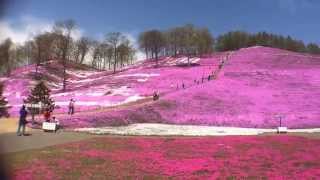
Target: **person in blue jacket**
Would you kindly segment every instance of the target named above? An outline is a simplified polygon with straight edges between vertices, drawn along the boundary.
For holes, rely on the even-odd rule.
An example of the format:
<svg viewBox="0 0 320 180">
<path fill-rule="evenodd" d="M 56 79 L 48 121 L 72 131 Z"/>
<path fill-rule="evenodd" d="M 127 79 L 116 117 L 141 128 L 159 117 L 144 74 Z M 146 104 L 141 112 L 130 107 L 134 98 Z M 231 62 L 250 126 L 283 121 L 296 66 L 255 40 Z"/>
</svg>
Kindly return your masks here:
<svg viewBox="0 0 320 180">
<path fill-rule="evenodd" d="M 27 123 L 27 122 L 26 118 L 28 113 L 25 106 L 24 104 L 20 110 L 20 115 L 18 128 L 17 133 L 18 136 L 25 135 L 25 127 Z M 22 135 L 21 132 L 21 127 L 22 129 Z"/>
</svg>

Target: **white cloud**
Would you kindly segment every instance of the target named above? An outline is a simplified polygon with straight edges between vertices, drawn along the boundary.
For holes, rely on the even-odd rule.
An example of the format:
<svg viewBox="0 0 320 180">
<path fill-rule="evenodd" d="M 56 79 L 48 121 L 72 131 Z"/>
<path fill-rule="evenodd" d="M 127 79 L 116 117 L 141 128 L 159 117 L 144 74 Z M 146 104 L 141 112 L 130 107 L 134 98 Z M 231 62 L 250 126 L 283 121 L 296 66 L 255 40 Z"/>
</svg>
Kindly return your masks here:
<svg viewBox="0 0 320 180">
<path fill-rule="evenodd" d="M 54 24 L 54 22 L 48 20 L 37 18 L 30 16 L 24 16 L 17 21 L 13 21 L 3 20 L 0 21 L 0 41 L 2 41 L 6 39 L 7 38 L 11 38 L 13 42 L 21 44 L 27 40 L 31 39 L 33 37 L 37 34 L 49 31 L 51 31 Z M 71 35 L 74 39 L 79 39 L 82 35 L 84 30 L 77 28 Z"/>
<path fill-rule="evenodd" d="M 7 21 L 3 21 L 5 20 L 0 21 L 0 41 L 2 41 L 7 38 L 11 38 L 13 42 L 18 43 L 22 43 L 31 38 L 36 34 L 41 32 L 50 31 L 52 28 L 53 23 L 48 21 L 43 20 L 34 18 L 29 16 L 24 16 L 26 17 L 22 17 L 18 22 Z"/>
<path fill-rule="evenodd" d="M 22 44 L 26 41 L 31 39 L 37 34 L 49 31 L 51 31 L 54 24 L 54 21 L 38 18 L 31 16 L 25 16 L 17 20 L 13 21 L 7 20 L 3 20 L 5 19 L 0 20 L 0 42 L 7 38 L 11 38 L 14 43 Z M 137 50 L 135 59 L 138 61 L 145 59 L 145 55 L 139 48 L 136 36 L 134 32 L 128 33 L 130 32 L 123 32 L 124 35 L 126 35 L 133 45 L 136 50 Z M 84 30 L 79 27 L 70 35 L 77 40 L 84 34 Z M 104 38 L 104 34 L 100 34 L 94 35 L 93 33 L 92 37 L 98 37 L 98 39 L 102 41 Z"/>
<path fill-rule="evenodd" d="M 145 55 L 139 48 L 138 42 L 136 36 L 133 35 L 133 33 L 123 33 L 126 37 L 127 35 L 127 37 L 133 45 L 133 47 L 137 50 L 135 55 L 136 57 L 136 61 L 146 60 L 144 59 L 146 59 Z"/>
</svg>

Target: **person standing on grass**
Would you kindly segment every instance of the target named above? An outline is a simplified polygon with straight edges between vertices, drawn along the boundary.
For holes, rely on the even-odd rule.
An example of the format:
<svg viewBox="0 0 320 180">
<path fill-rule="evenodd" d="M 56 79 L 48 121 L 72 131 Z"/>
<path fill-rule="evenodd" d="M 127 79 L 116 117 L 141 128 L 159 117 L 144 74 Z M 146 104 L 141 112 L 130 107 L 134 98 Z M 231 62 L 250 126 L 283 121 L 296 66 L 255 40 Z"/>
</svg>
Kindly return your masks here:
<svg viewBox="0 0 320 180">
<path fill-rule="evenodd" d="M 19 113 L 20 113 L 19 123 L 17 131 L 17 134 L 18 136 L 25 135 L 25 127 L 27 123 L 26 117 L 27 117 L 28 112 L 26 110 L 25 105 L 23 105 L 22 108 L 21 108 Z M 22 135 L 21 132 L 21 127 L 22 129 Z"/>
<path fill-rule="evenodd" d="M 69 105 L 69 109 L 68 114 L 73 115 L 74 113 L 74 105 L 75 101 L 72 99 L 70 99 Z"/>
</svg>

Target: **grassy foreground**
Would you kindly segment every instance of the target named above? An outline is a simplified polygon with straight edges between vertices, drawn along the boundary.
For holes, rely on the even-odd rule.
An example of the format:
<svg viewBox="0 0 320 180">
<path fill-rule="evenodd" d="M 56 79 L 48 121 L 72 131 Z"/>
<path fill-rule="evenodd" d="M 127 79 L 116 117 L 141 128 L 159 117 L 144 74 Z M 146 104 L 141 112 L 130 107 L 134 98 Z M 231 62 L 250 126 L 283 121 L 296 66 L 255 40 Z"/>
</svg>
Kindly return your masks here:
<svg viewBox="0 0 320 180">
<path fill-rule="evenodd" d="M 86 179 L 92 178 L 97 179 L 212 179 L 220 178 L 225 179 L 311 179 L 320 177 L 320 139 L 316 138 L 302 137 L 285 135 L 273 136 L 238 136 L 216 137 L 122 137 L 99 137 L 83 141 L 60 145 L 39 149 L 7 154 L 5 159 L 10 170 L 9 173 L 13 179 Z"/>
</svg>

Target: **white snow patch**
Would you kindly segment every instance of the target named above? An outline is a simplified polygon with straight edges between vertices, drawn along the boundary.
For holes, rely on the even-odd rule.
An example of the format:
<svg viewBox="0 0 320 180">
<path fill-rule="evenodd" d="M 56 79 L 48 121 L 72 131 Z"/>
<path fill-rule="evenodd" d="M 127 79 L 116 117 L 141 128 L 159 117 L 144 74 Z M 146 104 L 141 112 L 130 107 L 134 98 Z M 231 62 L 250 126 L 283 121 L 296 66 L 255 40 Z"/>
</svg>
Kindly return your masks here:
<svg viewBox="0 0 320 180">
<path fill-rule="evenodd" d="M 116 76 L 116 78 L 127 77 L 151 77 L 160 76 L 160 74 L 152 73 L 137 73 L 135 74 L 127 74 Z"/>
<path fill-rule="evenodd" d="M 10 79 L 8 78 L 2 77 L 4 78 L 0 78 L 0 81 L 4 81 Z"/>
<path fill-rule="evenodd" d="M 201 126 L 191 125 L 177 125 L 161 124 L 145 123 L 140 124 L 132 124 L 127 126 L 113 127 L 91 128 L 79 128 L 74 131 L 81 132 L 86 132 L 94 134 L 102 134 L 125 135 L 132 135 L 153 136 L 215 136 L 238 135 L 258 135 L 264 133 L 275 133 L 278 131 L 275 129 L 264 129 L 248 128 L 226 127 Z M 320 132 L 320 127 L 315 129 L 289 129 L 288 132 L 298 132 L 311 133 Z"/>
<path fill-rule="evenodd" d="M 90 92 L 86 93 L 83 93 L 87 96 L 91 96 L 95 97 L 104 96 L 105 93 L 103 92 Z"/>
<path fill-rule="evenodd" d="M 121 105 L 127 103 L 136 101 L 145 98 L 141 96 L 137 95 L 134 95 L 127 98 L 123 101 L 117 102 L 113 102 L 105 100 L 103 101 L 76 101 L 75 104 L 77 106 L 94 106 L 109 107 Z M 67 106 L 69 103 L 69 101 L 58 101 L 54 104 L 61 106 Z"/>
<path fill-rule="evenodd" d="M 147 78 L 143 79 L 137 79 L 138 82 L 145 82 L 149 79 Z"/>
<path fill-rule="evenodd" d="M 188 62 L 188 58 L 186 57 L 183 57 L 179 58 L 175 58 L 177 59 L 169 58 L 166 63 L 168 65 L 172 65 L 187 64 Z M 200 61 L 200 58 L 190 58 L 189 61 L 191 63 L 196 63 Z"/>
<path fill-rule="evenodd" d="M 111 90 L 112 93 L 111 94 L 112 96 L 119 95 L 126 96 L 130 96 L 132 93 L 134 91 L 126 86 L 121 86 L 120 88 L 114 89 Z"/>
<path fill-rule="evenodd" d="M 123 102 L 126 103 L 127 103 L 136 101 L 145 98 L 137 94 L 136 95 L 130 96 Z"/>
<path fill-rule="evenodd" d="M 100 80 L 106 77 L 103 76 L 101 77 L 95 78 L 91 78 L 79 80 L 68 80 L 69 82 L 74 83 L 85 83 L 95 81 Z"/>
<path fill-rule="evenodd" d="M 72 70 L 67 70 L 66 72 L 69 74 L 73 75 L 79 78 L 84 78 L 94 75 L 100 74 L 102 72 L 88 71 Z"/>
</svg>

